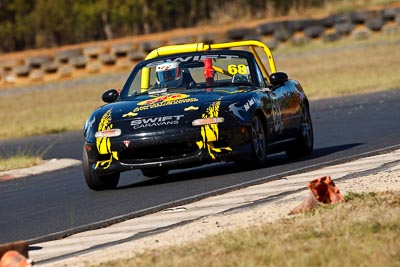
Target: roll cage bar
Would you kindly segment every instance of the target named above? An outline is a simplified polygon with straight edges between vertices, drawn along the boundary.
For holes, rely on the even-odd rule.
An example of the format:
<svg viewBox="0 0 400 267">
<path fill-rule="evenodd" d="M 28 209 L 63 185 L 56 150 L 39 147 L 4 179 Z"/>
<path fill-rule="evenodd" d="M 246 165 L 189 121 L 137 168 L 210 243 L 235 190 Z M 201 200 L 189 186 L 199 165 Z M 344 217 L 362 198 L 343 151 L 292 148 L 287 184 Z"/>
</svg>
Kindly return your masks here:
<svg viewBox="0 0 400 267">
<path fill-rule="evenodd" d="M 166 56 L 176 54 L 192 52 L 210 51 L 211 50 L 226 49 L 242 47 L 247 47 L 254 56 L 265 78 L 270 82 L 270 76 L 266 68 L 256 50 L 256 48 L 261 48 L 264 52 L 267 57 L 269 66 L 271 73 L 276 73 L 276 67 L 274 59 L 272 54 L 269 48 L 263 43 L 259 41 L 251 40 L 247 40 L 245 41 L 241 41 L 231 42 L 212 44 L 198 43 L 177 45 L 165 46 L 155 49 L 146 56 L 145 60 L 152 59 L 161 56 Z M 147 91 L 149 78 L 149 68 L 142 68 L 142 74 L 141 85 L 142 91 Z"/>
</svg>

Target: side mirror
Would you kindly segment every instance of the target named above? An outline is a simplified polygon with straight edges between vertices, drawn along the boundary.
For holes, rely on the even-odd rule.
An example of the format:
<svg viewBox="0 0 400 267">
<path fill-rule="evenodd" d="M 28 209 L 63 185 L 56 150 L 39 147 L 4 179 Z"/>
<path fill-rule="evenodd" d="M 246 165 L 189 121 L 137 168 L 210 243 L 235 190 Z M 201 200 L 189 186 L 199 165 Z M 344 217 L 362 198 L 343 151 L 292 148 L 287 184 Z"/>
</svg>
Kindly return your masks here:
<svg viewBox="0 0 400 267">
<path fill-rule="evenodd" d="M 282 72 L 277 72 L 270 75 L 270 81 L 273 86 L 278 86 L 283 84 L 288 81 L 288 75 L 286 73 Z"/>
<path fill-rule="evenodd" d="M 119 95 L 119 92 L 117 90 L 113 89 L 106 91 L 102 96 L 102 100 L 107 103 L 111 103 L 116 101 Z"/>
</svg>

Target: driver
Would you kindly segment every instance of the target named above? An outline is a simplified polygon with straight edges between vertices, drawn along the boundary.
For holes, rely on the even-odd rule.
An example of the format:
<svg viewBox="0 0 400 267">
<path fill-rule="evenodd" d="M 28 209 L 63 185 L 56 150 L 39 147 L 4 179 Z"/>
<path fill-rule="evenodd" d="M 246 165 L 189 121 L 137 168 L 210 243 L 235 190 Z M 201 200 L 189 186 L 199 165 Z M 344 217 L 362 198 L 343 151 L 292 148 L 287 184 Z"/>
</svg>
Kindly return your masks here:
<svg viewBox="0 0 400 267">
<path fill-rule="evenodd" d="M 166 62 L 156 66 L 156 77 L 157 83 L 159 86 L 159 88 L 163 88 L 172 87 L 177 88 L 182 86 L 183 80 L 183 72 L 181 68 L 180 67 L 178 62 Z"/>
</svg>

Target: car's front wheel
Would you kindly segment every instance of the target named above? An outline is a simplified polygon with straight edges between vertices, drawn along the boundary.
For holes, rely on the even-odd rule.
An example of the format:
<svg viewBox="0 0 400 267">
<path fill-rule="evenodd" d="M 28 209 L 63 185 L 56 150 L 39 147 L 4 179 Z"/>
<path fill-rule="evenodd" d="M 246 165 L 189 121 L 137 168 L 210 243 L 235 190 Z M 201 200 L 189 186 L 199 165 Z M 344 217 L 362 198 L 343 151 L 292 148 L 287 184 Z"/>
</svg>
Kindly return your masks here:
<svg viewBox="0 0 400 267">
<path fill-rule="evenodd" d="M 289 146 L 286 150 L 287 156 L 292 158 L 309 155 L 312 151 L 314 142 L 313 135 L 313 127 L 311 117 L 308 106 L 303 106 L 302 109 L 301 119 L 301 123 L 298 136 L 295 142 Z"/>
<path fill-rule="evenodd" d="M 152 177 L 166 176 L 168 174 L 169 170 L 165 168 L 161 168 L 162 167 L 158 168 L 151 168 L 141 169 L 142 174 L 147 177 L 154 178 Z"/>
<path fill-rule="evenodd" d="M 107 175 L 99 175 L 91 169 L 90 163 L 89 163 L 87 151 L 83 148 L 83 169 L 85 180 L 87 185 L 90 189 L 98 191 L 105 190 L 114 189 L 117 187 L 120 177 L 120 172 L 116 173 Z"/>
<path fill-rule="evenodd" d="M 263 125 L 262 121 L 260 117 L 256 115 L 252 119 L 251 132 L 252 154 L 252 162 L 258 165 L 261 165 L 265 163 L 267 151 L 266 138 L 265 129 Z"/>
</svg>

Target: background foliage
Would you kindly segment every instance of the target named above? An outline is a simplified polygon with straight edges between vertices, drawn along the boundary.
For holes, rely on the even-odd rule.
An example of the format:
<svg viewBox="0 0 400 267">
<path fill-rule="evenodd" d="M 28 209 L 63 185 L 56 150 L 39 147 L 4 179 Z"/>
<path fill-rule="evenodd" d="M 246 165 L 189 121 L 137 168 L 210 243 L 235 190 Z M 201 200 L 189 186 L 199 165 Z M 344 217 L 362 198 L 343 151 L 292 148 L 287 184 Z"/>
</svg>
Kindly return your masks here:
<svg viewBox="0 0 400 267">
<path fill-rule="evenodd" d="M 320 5 L 323 1 L 311 0 L 206 0 L 113 0 L 0 0 L 0 48 L 0 52 L 8 52 L 36 48 L 51 47 L 83 42 L 111 39 L 118 37 L 163 31 L 178 27 L 189 27 L 211 20 L 216 13 L 222 13 L 227 6 L 238 11 L 238 16 L 244 16 L 251 10 L 257 10 L 256 17 L 260 17 L 269 9 L 273 9 L 283 13 L 287 12 L 290 6 Z"/>
<path fill-rule="evenodd" d="M 293 10 L 301 11 L 311 7 L 319 7 L 340 2 L 354 2 L 344 0 L 151 0 L 64 0 L 0 0 L 0 52 L 6 52 L 17 51 L 34 48 L 45 48 L 77 43 L 110 39 L 120 37 L 164 31 L 178 27 L 190 27 L 203 24 L 220 19 L 228 16 L 233 19 L 248 18 L 264 18 L 269 15 L 284 15 Z M 373 2 L 377 0 L 357 0 L 355 2 Z"/>
</svg>

